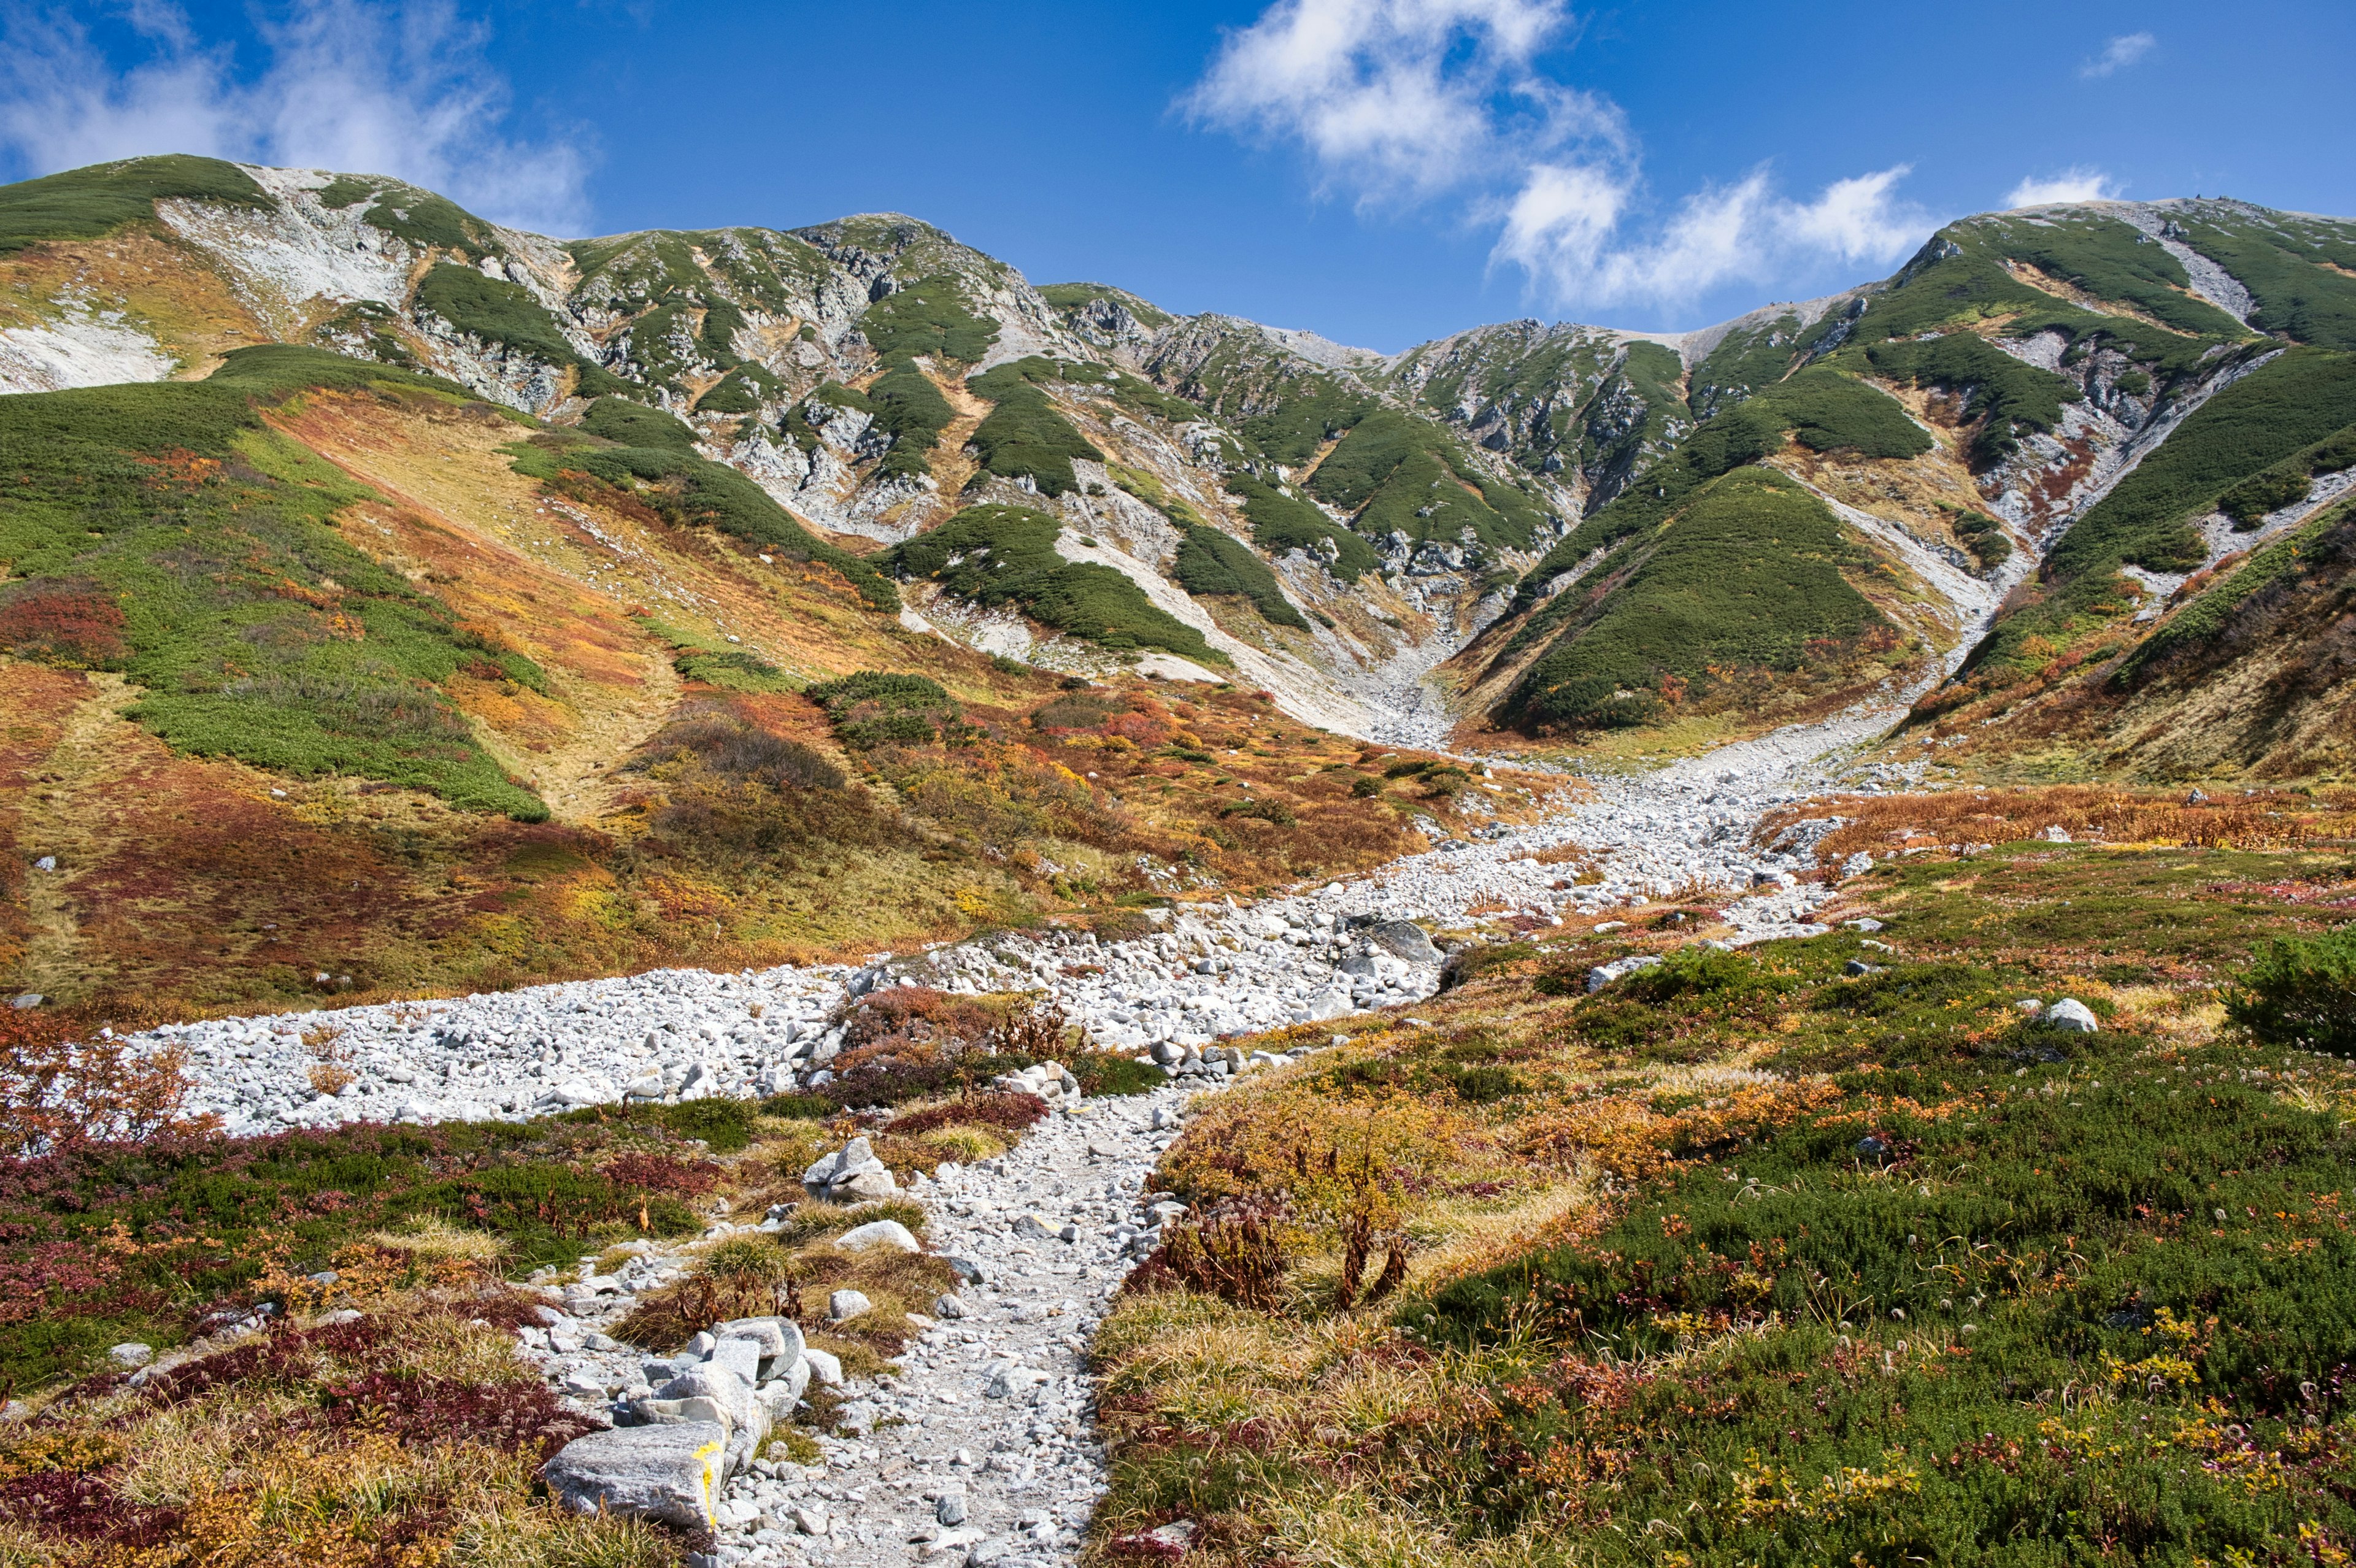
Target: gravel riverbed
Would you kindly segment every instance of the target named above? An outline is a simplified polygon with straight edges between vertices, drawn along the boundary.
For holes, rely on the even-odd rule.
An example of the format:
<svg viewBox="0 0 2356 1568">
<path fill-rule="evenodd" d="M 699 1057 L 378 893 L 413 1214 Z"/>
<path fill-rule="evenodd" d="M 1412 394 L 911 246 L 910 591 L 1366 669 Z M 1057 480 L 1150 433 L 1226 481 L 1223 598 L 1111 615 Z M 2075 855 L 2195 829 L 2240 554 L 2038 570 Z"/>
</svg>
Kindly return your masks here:
<svg viewBox="0 0 2356 1568">
<path fill-rule="evenodd" d="M 621 1100 L 781 1093 L 829 1072 L 842 1001 L 901 978 L 958 992 L 1044 989 L 1101 1045 L 1151 1054 L 1181 1072 L 1171 1087 L 1117 1100 L 1061 1099 L 1057 1110 L 1015 1151 L 915 1185 L 930 1215 L 927 1249 L 957 1258 L 967 1282 L 883 1380 L 848 1389 L 844 1435 L 821 1440 L 821 1465 L 756 1461 L 718 1492 L 715 1563 L 1062 1564 L 1072 1561 L 1103 1477 L 1082 1353 L 1109 1296 L 1177 1210 L 1146 1185 L 1190 1098 L 1282 1061 L 1224 1046 L 1221 1036 L 1416 1002 L 1438 987 L 1440 954 L 1404 921 L 1439 929 L 1504 912 L 1550 920 L 1703 886 L 1751 890 L 1728 906 L 1740 941 L 1804 933 L 1828 889 L 1798 881 L 1813 837 L 1762 848 L 1751 840 L 1762 814 L 1833 782 L 1840 750 L 1887 725 L 1889 709 L 1862 709 L 1818 726 L 1781 732 L 1638 777 L 1591 780 L 1582 799 L 1534 826 L 1492 827 L 1357 878 L 1247 907 L 1221 901 L 1158 912 L 1155 933 L 1114 943 L 1073 931 L 1020 934 L 851 965 L 720 974 L 668 971 L 446 1000 L 169 1026 L 147 1038 L 185 1047 L 205 1103 L 239 1133 L 368 1120 L 484 1119 Z M 683 1266 L 679 1252 L 649 1243 L 618 1274 L 567 1284 L 525 1346 L 568 1396 L 626 1418 L 674 1369 L 645 1362 L 601 1332 Z M 341 1093 L 315 1093 L 306 1075 L 327 1052 L 353 1075 Z M 1576 866 L 1531 856 L 1575 845 L 1595 880 L 1570 882 Z"/>
</svg>

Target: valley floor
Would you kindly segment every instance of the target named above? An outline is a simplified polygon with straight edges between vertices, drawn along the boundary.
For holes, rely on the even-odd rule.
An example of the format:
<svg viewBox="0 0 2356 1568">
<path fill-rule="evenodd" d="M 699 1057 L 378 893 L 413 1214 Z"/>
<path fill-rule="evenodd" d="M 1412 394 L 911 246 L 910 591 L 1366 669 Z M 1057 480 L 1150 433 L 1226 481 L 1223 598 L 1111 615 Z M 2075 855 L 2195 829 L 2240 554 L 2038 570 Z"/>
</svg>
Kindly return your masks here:
<svg viewBox="0 0 2356 1568">
<path fill-rule="evenodd" d="M 436 1002 L 176 1026 L 140 1040 L 183 1048 L 203 1099 L 270 1160 L 327 1161 L 290 1194 L 369 1181 L 355 1136 L 457 1170 L 492 1229 L 520 1227 L 553 1323 L 519 1329 L 529 1371 L 585 1413 L 643 1398 L 666 1370 L 637 1356 L 698 1317 L 692 1290 L 734 1238 L 793 1244 L 812 1330 L 841 1363 L 842 1381 L 813 1391 L 815 1425 L 738 1476 L 717 1499 L 716 1563 L 1042 1565 L 1108 1558 L 1489 1561 L 1565 1515 L 1609 1520 L 1615 1470 L 1514 1472 L 1515 1433 L 1465 1416 L 1552 1378 L 1537 1348 L 1489 1322 L 1487 1271 L 1589 1234 L 1697 1148 L 1841 1114 L 1842 1085 L 1906 1054 L 1873 1030 L 1969 1029 L 2065 1077 L 2073 1051 L 2022 1034 L 2012 996 L 2071 991 L 2101 1010 L 2104 1051 L 2175 1053 L 2157 1071 L 2105 1057 L 2104 1076 L 2132 1082 L 2222 1050 L 2206 987 L 2263 933 L 2310 928 L 2349 880 L 2303 849 L 2351 837 L 2344 802 L 2188 808 L 2123 796 L 1908 795 L 1902 770 L 1846 762 L 1889 716 L 1860 711 L 1633 777 L 1598 779 L 1557 815 L 1276 900 L 1176 905 L 1126 940 L 1066 930 L 1011 934 L 868 964 L 722 975 L 677 970 Z M 891 1072 L 858 1020 L 908 995 L 920 1019 L 1025 991 L 1112 1052 L 1158 1057 L 1174 1081 L 1140 1094 L 1069 1093 L 1028 1136 L 876 1132 L 893 1166 L 936 1167 L 880 1203 L 744 1223 L 708 1201 L 716 1179 L 744 1213 L 852 1128 L 820 1095 L 837 1075 Z M 510 1142 L 548 1136 L 588 1141 L 524 1157 L 704 1196 L 636 1204 L 642 1241 L 615 1249 L 568 1242 L 561 1187 L 537 1199 L 495 1169 Z M 1809 1475 L 1708 1500 L 1730 1521 L 1812 1523 Z M 927 1258 L 836 1252 L 837 1232 L 887 1211 L 925 1232 Z M 1701 1312 L 1662 1353 L 1709 1363 L 1774 1328 Z M 1843 1014 L 1841 965 L 1916 1012 Z M 16 1375 L 90 1364 L 70 1336 L 17 1360 Z M 365 1291 L 360 1276 L 305 1287 L 287 1253 L 289 1304 Z M 824 1285 L 873 1294 L 873 1316 L 828 1318 Z M 1516 1513 L 1488 1518 L 1448 1488 L 1504 1487 Z M 2299 1093 L 2338 1103 L 2347 1086 L 2301 1067 Z M 1572 1379 L 1626 1375 L 1609 1357 L 1553 1369 Z M 1867 1324 L 1887 1373 L 1911 1352 Z M 1537 1435 L 1547 1467 L 1570 1466 L 1569 1438 Z M 1457 951 L 1442 955 L 1390 922 L 1414 920 Z M 1901 1113 L 1877 1101 L 1858 1126 L 1897 1125 Z M 980 1101 L 944 1101 L 951 1125 Z"/>
</svg>

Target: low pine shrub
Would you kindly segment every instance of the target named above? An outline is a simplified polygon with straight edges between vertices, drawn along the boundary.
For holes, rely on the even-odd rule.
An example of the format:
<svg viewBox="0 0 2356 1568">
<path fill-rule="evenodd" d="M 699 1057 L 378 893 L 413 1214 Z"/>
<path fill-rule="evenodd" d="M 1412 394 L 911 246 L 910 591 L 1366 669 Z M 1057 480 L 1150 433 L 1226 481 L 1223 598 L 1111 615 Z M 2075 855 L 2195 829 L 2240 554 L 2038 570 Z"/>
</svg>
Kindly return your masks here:
<svg viewBox="0 0 2356 1568">
<path fill-rule="evenodd" d="M 2259 949 L 2240 981 L 2225 994 L 2228 1016 L 2266 1043 L 2356 1057 L 2356 923 L 2351 923 L 2319 937 L 2276 937 Z"/>
</svg>

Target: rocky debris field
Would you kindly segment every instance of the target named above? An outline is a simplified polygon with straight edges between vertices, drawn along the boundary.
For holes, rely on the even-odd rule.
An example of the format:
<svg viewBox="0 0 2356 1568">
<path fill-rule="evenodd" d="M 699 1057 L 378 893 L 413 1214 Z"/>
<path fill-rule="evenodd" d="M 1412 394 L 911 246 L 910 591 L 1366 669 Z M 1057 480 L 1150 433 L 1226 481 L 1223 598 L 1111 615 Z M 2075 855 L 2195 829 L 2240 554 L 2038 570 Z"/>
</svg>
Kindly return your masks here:
<svg viewBox="0 0 2356 1568">
<path fill-rule="evenodd" d="M 172 1026 L 148 1038 L 185 1047 L 206 1103 L 240 1133 L 373 1118 L 425 1121 L 514 1116 L 603 1103 L 777 1093 L 829 1082 L 847 1001 L 907 982 L 958 993 L 1042 990 L 1101 1047 L 1133 1051 L 1173 1069 L 1172 1085 L 1127 1099 L 1086 1101 L 1062 1069 L 1042 1064 L 1007 1085 L 1039 1094 L 1055 1112 L 1014 1151 L 967 1168 L 948 1164 L 905 1193 L 858 1139 L 810 1168 L 805 1189 L 832 1201 L 914 1197 L 931 1217 L 925 1243 L 894 1221 L 864 1225 L 837 1244 L 919 1247 L 948 1258 L 963 1284 L 937 1301 L 890 1374 L 853 1384 L 787 1319 L 731 1321 L 671 1357 L 649 1360 L 609 1334 L 642 1296 L 681 1278 L 693 1248 L 733 1232 L 724 1221 L 695 1242 L 633 1243 L 619 1269 L 547 1285 L 546 1324 L 521 1330 L 525 1348 L 565 1395 L 617 1424 L 571 1447 L 549 1471 L 552 1490 L 574 1504 L 712 1524 L 718 1544 L 711 1563 L 1069 1563 L 1102 1483 L 1082 1359 L 1088 1334 L 1128 1270 L 1183 1208 L 1147 1186 L 1191 1093 L 1286 1060 L 1224 1044 L 1222 1037 L 1415 1002 L 1439 987 L 1445 954 L 1430 938 L 1505 914 L 1549 923 L 1677 893 L 1721 901 L 1740 941 L 1817 932 L 1807 917 L 1830 891 L 1798 880 L 1814 840 L 1804 831 L 1765 848 L 1752 842 L 1760 815 L 1826 782 L 1813 759 L 1856 727 L 1852 719 L 1640 777 L 1594 781 L 1578 805 L 1542 823 L 1437 846 L 1364 878 L 1243 908 L 1229 901 L 1146 911 L 1157 931 L 1118 942 L 1067 929 L 1014 934 L 865 965 L 724 975 L 673 971 L 442 1001 Z M 776 1458 L 763 1440 L 814 1388 L 826 1391 L 834 1429 L 806 1465 Z M 827 1308 L 839 1320 L 868 1309 L 857 1292 L 838 1292 Z"/>
<path fill-rule="evenodd" d="M 596 1104 L 782 1093 L 810 1084 L 840 1048 L 842 1005 L 882 985 L 908 981 L 958 993 L 1044 990 L 1103 1047 L 1198 1051 L 1224 1037 L 1412 1001 L 1436 989 L 1443 954 L 1423 936 L 1507 914 L 1549 922 L 1682 892 L 1723 904 L 1741 941 L 1800 933 L 1826 890 L 1796 882 L 1814 842 L 1803 833 L 1764 848 L 1751 842 L 1760 815 L 1822 784 L 1812 758 L 1852 720 L 1739 746 L 1644 777 L 1594 780 L 1579 805 L 1532 827 L 1490 826 L 1480 841 L 1450 840 L 1364 877 L 1243 908 L 1229 901 L 1144 911 L 1160 930 L 1121 942 L 1055 928 L 853 966 L 787 967 L 733 975 L 672 970 L 457 998 L 166 1026 L 145 1039 L 184 1048 L 202 1102 L 238 1134 L 365 1120 L 440 1121 L 517 1117 Z"/>
<path fill-rule="evenodd" d="M 642 1295 L 677 1280 L 691 1264 L 685 1248 L 637 1243 L 620 1269 L 546 1286 L 545 1327 L 521 1329 L 524 1351 L 568 1396 L 614 1419 L 617 1429 L 579 1439 L 549 1467 L 552 1489 L 573 1508 L 636 1512 L 714 1531 L 713 1563 L 1001 1563 L 1012 1568 L 1072 1561 L 1102 1483 L 1083 1355 L 1088 1336 L 1132 1262 L 1151 1252 L 1183 1205 L 1146 1187 L 1156 1159 L 1176 1135 L 1188 1090 L 1175 1086 L 1115 1100 L 1071 1101 L 1012 1152 L 966 1168 L 949 1164 L 906 1193 L 927 1205 L 930 1249 L 947 1257 L 961 1282 L 913 1318 L 922 1332 L 877 1380 L 846 1383 L 840 1364 L 782 1318 L 724 1322 L 671 1358 L 646 1359 L 608 1335 Z M 832 1392 L 835 1435 L 819 1438 L 810 1463 L 755 1456 L 765 1436 L 813 1387 Z M 841 1178 L 868 1167 L 862 1139 L 815 1165 L 804 1183 L 816 1195 L 842 1198 Z M 904 1227 L 886 1220 L 839 1237 L 838 1247 L 919 1245 Z M 829 1317 L 848 1320 L 869 1307 L 857 1292 L 839 1291 L 828 1304 Z"/>
</svg>

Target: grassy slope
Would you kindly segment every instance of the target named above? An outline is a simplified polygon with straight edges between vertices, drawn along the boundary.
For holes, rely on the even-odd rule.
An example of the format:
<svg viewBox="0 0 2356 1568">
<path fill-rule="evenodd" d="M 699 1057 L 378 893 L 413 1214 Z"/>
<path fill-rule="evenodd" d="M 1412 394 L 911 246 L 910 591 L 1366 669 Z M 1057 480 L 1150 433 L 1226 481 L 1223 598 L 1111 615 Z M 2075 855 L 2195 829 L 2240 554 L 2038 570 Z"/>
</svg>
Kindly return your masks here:
<svg viewBox="0 0 2356 1568">
<path fill-rule="evenodd" d="M 428 789 L 461 806 L 536 820 L 546 809 L 483 752 L 442 688 L 467 665 L 487 664 L 527 687 L 543 680 L 530 661 L 455 623 L 444 608 L 342 541 L 328 522 L 361 493 L 264 434 L 258 406 L 316 386 L 382 386 L 414 396 L 457 396 L 457 389 L 305 349 L 241 349 L 206 383 L 114 387 L 9 399 L 0 409 L 0 466 L 16 477 L 0 508 L 5 551 L 20 581 L 5 592 L 16 653 L 124 674 L 146 690 L 132 716 L 182 752 L 230 757 L 292 774 L 352 773 Z"/>
<path fill-rule="evenodd" d="M 154 218 L 154 203 L 165 199 L 210 200 L 236 206 L 265 206 L 268 196 L 237 165 L 210 158 L 172 155 L 96 165 L 0 187 L 0 256 L 13 253 L 42 240 L 91 239 L 133 222 Z"/>
<path fill-rule="evenodd" d="M 1569 612 L 1553 645 L 1516 687 L 1505 712 L 1512 720 L 1536 729 L 1581 731 L 1653 722 L 1683 702 L 1708 703 L 1745 672 L 1814 673 L 1845 665 L 1876 642 L 1893 643 L 1889 624 L 1843 576 L 1870 563 L 1821 502 L 1779 474 L 1744 468 L 1711 483 L 1655 533 L 1637 536 L 1591 594 L 1576 589 L 1562 596 Z"/>
<path fill-rule="evenodd" d="M 2331 1379 L 2356 1353 L 2346 1194 L 2356 1167 L 2342 1125 L 2356 1083 L 2344 1064 L 2260 1047 L 2221 1028 L 2211 991 L 2266 933 L 2313 930 L 2344 917 L 2315 901 L 2350 891 L 2344 810 L 2308 850 L 2061 848 L 2019 841 L 2044 821 L 2161 836 L 2208 832 L 2196 813 L 2100 800 L 1990 796 L 1916 817 L 2002 847 L 1962 864 L 1934 854 L 1851 884 L 1841 905 L 1889 922 L 1873 951 L 1853 932 L 1715 955 L 1697 949 L 1589 997 L 1588 965 L 1709 933 L 1650 911 L 1613 937 L 1574 933 L 1477 949 L 1462 987 L 1203 1108 L 1164 1161 L 1162 1182 L 1192 1202 L 1272 1201 L 1284 1267 L 1264 1307 L 1184 1286 L 1128 1294 L 1096 1340 L 1115 1476 L 1094 1527 L 1107 1547 L 1182 1517 L 1211 1561 L 1658 1562 L 1651 1519 L 1674 1520 L 1679 1562 L 2095 1561 L 2106 1552 L 2187 1563 L 2356 1532 L 2340 1482 L 2352 1430 Z M 2089 1000 L 2104 1031 L 2072 1038 L 2023 1024 L 2016 997 Z M 1384 1300 L 1342 1298 L 1351 1232 L 1371 1236 L 1358 1293 L 1376 1287 L 1393 1235 L 1406 1239 L 1405 1280 Z M 1903 796 L 1863 805 L 1869 846 L 1914 807 Z M 2285 824 L 2255 809 L 2212 827 L 2277 837 Z"/>
<path fill-rule="evenodd" d="M 1043 624 L 1112 648 L 1154 646 L 1198 659 L 1223 660 L 1194 630 L 1155 607 L 1138 586 L 1115 569 L 1093 563 L 1068 563 L 1053 548 L 1062 524 L 1044 513 L 1013 507 L 986 506 L 965 509 L 937 528 L 896 548 L 887 560 L 904 574 L 939 581 L 949 592 L 985 605 L 1012 604 Z"/>
</svg>

